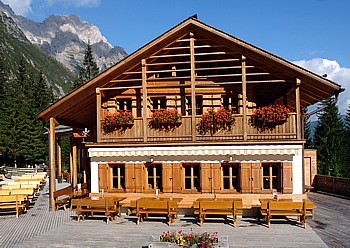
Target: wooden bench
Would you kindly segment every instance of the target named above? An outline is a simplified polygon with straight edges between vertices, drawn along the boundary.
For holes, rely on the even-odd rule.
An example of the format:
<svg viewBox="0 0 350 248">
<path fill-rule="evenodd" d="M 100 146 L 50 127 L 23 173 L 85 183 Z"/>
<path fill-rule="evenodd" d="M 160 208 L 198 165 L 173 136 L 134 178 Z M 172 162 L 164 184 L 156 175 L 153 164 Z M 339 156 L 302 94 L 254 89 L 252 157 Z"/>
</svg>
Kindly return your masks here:
<svg viewBox="0 0 350 248">
<path fill-rule="evenodd" d="M 310 217 L 314 218 L 314 208 L 316 207 L 314 203 L 308 200 L 304 200 L 303 202 L 302 200 L 302 206 L 301 210 L 299 205 L 299 208 L 298 213 L 290 215 L 298 216 L 298 220 L 304 225 L 305 228 L 306 222 L 306 218 Z M 264 219 L 267 223 L 268 213 L 268 209 L 269 201 L 273 202 L 277 201 L 275 200 L 261 200 L 260 216 L 264 217 Z M 280 202 L 290 203 L 293 201 L 284 200 L 276 202 Z M 287 216 L 289 215 L 284 215 L 282 211 L 284 211 L 285 210 L 281 209 L 281 214 L 280 216 Z M 296 212 L 293 209 L 292 212 Z M 300 206 L 300 203 L 296 203 L 299 204 Z"/>
<path fill-rule="evenodd" d="M 22 188 L 24 189 L 20 188 L 22 189 L 12 189 L 14 190 L 10 191 L 10 195 L 23 195 L 27 198 L 28 202 L 28 205 L 34 201 L 35 193 L 34 189 L 32 188 L 26 188 L 28 189 Z"/>
<path fill-rule="evenodd" d="M 136 208 L 137 224 L 139 225 L 141 221 L 143 221 L 144 218 L 148 219 L 149 215 L 164 215 L 166 216 L 168 221 L 168 225 L 169 225 L 174 222 L 178 215 L 179 210 L 178 209 L 178 202 L 173 200 L 164 200 L 144 199 L 140 199 L 136 201 Z"/>
<path fill-rule="evenodd" d="M 95 199 L 91 198 L 83 198 L 81 199 L 74 199 L 74 203 L 77 204 L 77 208 L 75 210 L 77 214 L 77 221 L 79 222 L 81 217 L 84 221 L 86 215 L 87 217 L 89 213 L 93 218 L 94 213 L 104 213 L 106 217 L 106 221 L 108 225 L 109 220 L 115 220 L 119 212 L 118 213 L 118 208 L 116 203 L 114 199 L 112 198 L 99 198 Z"/>
<path fill-rule="evenodd" d="M 199 216 L 200 226 L 202 226 L 204 222 L 204 221 L 207 217 L 207 215 L 224 216 L 227 218 L 227 216 L 232 215 L 233 219 L 233 223 L 234 227 L 236 227 L 237 217 L 237 215 L 242 215 L 243 210 L 242 209 L 242 201 L 235 200 L 221 199 L 209 200 L 211 199 L 205 200 L 204 199 L 199 201 L 194 201 L 193 205 L 194 209 L 195 207 L 194 214 Z"/>
<path fill-rule="evenodd" d="M 58 210 L 62 205 L 65 211 L 66 211 L 66 206 L 70 201 L 73 191 L 71 187 L 66 187 L 66 188 L 58 190 L 54 192 L 53 191 L 53 195 L 55 203 L 55 209 Z"/>
<path fill-rule="evenodd" d="M 300 223 L 300 224 L 304 225 L 304 229 L 306 227 L 305 224 L 306 224 L 305 220 L 304 209 L 305 205 L 303 201 L 298 202 L 286 201 L 268 201 L 267 208 L 267 213 L 266 220 L 268 227 L 270 227 L 270 223 L 273 216 L 285 216 L 283 217 L 292 216 L 297 216 Z"/>
<path fill-rule="evenodd" d="M 10 195 L 4 196 L 6 195 L 0 195 L 0 209 L 3 210 L 15 210 L 16 212 L 16 218 L 18 218 L 20 214 L 22 214 L 25 210 L 26 209 L 25 196 L 21 195 Z"/>
</svg>

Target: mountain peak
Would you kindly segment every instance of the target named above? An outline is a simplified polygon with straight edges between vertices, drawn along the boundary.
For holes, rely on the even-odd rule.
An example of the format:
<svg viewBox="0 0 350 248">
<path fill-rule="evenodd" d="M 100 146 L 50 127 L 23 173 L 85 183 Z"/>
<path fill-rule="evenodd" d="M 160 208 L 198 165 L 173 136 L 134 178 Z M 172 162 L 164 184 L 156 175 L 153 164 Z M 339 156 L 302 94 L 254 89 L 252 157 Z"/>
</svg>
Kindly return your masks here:
<svg viewBox="0 0 350 248">
<path fill-rule="evenodd" d="M 50 55 L 54 57 L 60 62 L 74 72 L 83 64 L 84 53 L 88 42 L 92 45 L 95 60 L 101 71 L 105 70 L 127 56 L 127 55 L 123 48 L 119 47 L 113 47 L 101 33 L 98 27 L 80 19 L 77 15 L 73 14 L 63 16 L 53 15 L 48 16 L 43 22 L 35 22 L 24 17 L 16 15 L 9 6 L 4 4 L 0 0 L 0 11 L 3 11 L 13 18 L 27 38 L 34 44 Z"/>
</svg>

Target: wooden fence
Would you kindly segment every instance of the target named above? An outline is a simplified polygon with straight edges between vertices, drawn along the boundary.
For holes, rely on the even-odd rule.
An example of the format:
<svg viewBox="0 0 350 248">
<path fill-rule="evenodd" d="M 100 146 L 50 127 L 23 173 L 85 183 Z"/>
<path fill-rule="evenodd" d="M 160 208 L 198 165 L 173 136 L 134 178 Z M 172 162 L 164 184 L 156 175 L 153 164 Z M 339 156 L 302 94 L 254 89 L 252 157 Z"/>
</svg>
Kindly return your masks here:
<svg viewBox="0 0 350 248">
<path fill-rule="evenodd" d="M 315 178 L 314 183 L 314 187 L 316 191 L 321 191 L 333 194 L 338 195 L 349 197 L 350 197 L 350 178 L 341 178 L 329 176 L 320 175 L 316 175 Z"/>
</svg>

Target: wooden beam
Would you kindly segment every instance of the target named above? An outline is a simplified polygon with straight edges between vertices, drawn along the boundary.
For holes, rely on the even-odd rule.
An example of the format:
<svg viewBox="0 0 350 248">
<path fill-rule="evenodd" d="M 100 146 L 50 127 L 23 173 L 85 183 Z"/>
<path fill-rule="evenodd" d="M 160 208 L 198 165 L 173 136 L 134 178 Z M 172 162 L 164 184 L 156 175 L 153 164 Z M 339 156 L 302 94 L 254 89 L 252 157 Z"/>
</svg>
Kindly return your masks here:
<svg viewBox="0 0 350 248">
<path fill-rule="evenodd" d="M 49 187 L 50 205 L 51 211 L 55 211 L 56 210 L 55 205 L 55 201 L 52 193 L 56 191 L 56 178 L 55 171 L 56 173 L 55 163 L 56 165 L 55 156 L 55 145 L 56 141 L 55 134 L 55 126 L 57 122 L 55 118 L 51 117 L 50 120 L 49 140 L 49 161 L 50 165 L 49 180 Z"/>
<path fill-rule="evenodd" d="M 77 186 L 77 148 L 76 139 L 72 139 L 72 156 L 73 166 L 73 170 L 72 175 L 73 173 L 72 180 L 72 184 L 73 188 Z"/>
<path fill-rule="evenodd" d="M 295 99 L 296 117 L 297 135 L 297 140 L 301 139 L 301 124 L 300 107 L 300 90 L 301 80 L 298 78 L 296 78 L 295 93 Z"/>
<path fill-rule="evenodd" d="M 62 181 L 62 177 L 61 173 L 62 169 L 62 154 L 61 143 L 61 139 L 59 136 L 57 139 L 57 178 L 59 183 L 63 182 Z"/>
<path fill-rule="evenodd" d="M 141 60 L 142 70 L 142 92 L 143 102 L 142 107 L 143 129 L 143 138 L 144 142 L 147 142 L 147 111 L 147 85 L 146 60 L 144 59 Z"/>
<path fill-rule="evenodd" d="M 242 98 L 243 116 L 243 140 L 246 141 L 248 136 L 247 135 L 247 110 L 246 106 L 247 94 L 246 75 L 246 57 L 242 55 L 242 59 L 241 63 L 242 67 Z"/>
<path fill-rule="evenodd" d="M 191 71 L 191 105 L 192 111 L 191 115 L 192 119 L 192 125 L 191 129 L 192 133 L 192 141 L 196 141 L 196 100 L 195 93 L 196 95 L 195 88 L 195 59 L 194 40 L 194 33 L 190 32 L 190 51 Z"/>
<path fill-rule="evenodd" d="M 101 109 L 102 104 L 101 101 L 101 92 L 100 88 L 96 88 L 96 121 L 96 126 L 97 130 L 96 135 L 97 141 L 98 143 L 101 142 Z"/>
</svg>

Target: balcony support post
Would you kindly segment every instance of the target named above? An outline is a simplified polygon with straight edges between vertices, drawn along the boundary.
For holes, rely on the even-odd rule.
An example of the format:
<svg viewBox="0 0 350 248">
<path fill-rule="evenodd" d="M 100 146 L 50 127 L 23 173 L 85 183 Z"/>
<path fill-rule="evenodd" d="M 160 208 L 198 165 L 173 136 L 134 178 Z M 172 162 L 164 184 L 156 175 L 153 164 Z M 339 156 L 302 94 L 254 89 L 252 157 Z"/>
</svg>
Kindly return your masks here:
<svg viewBox="0 0 350 248">
<path fill-rule="evenodd" d="M 56 191 L 56 156 L 55 149 L 56 141 L 55 128 L 56 124 L 58 124 L 54 117 L 50 118 L 49 139 L 49 163 L 50 167 L 49 174 L 49 187 L 50 207 L 51 211 L 55 211 L 56 210 L 55 205 L 55 201 L 52 193 Z"/>
<path fill-rule="evenodd" d="M 101 93 L 100 88 L 96 88 L 96 104 L 97 122 L 97 132 L 96 136 L 98 144 L 100 142 L 101 142 L 101 110 Z"/>
<path fill-rule="evenodd" d="M 192 130 L 192 141 L 196 141 L 196 105 L 195 86 L 195 59 L 194 40 L 194 33 L 192 32 L 190 32 L 190 52 L 191 72 L 191 105 L 192 111 L 191 115 L 192 125 L 191 132 Z"/>
<path fill-rule="evenodd" d="M 295 103 L 296 113 L 296 122 L 297 140 L 300 140 L 302 136 L 301 135 L 301 127 L 300 104 L 300 90 L 299 86 L 301 85 L 301 80 L 298 78 L 296 78 L 295 93 L 295 98 L 296 105 Z"/>
<path fill-rule="evenodd" d="M 142 109 L 143 135 L 143 140 L 146 144 L 147 140 L 147 125 L 148 127 L 147 118 L 147 81 L 146 64 L 146 60 L 144 59 L 141 60 L 142 70 Z"/>
<path fill-rule="evenodd" d="M 246 108 L 247 102 L 247 94 L 246 75 L 246 57 L 242 55 L 241 61 L 242 73 L 242 99 L 243 117 L 243 140 L 246 141 L 247 139 L 247 122 L 248 124 L 247 117 L 247 106 Z"/>
</svg>

